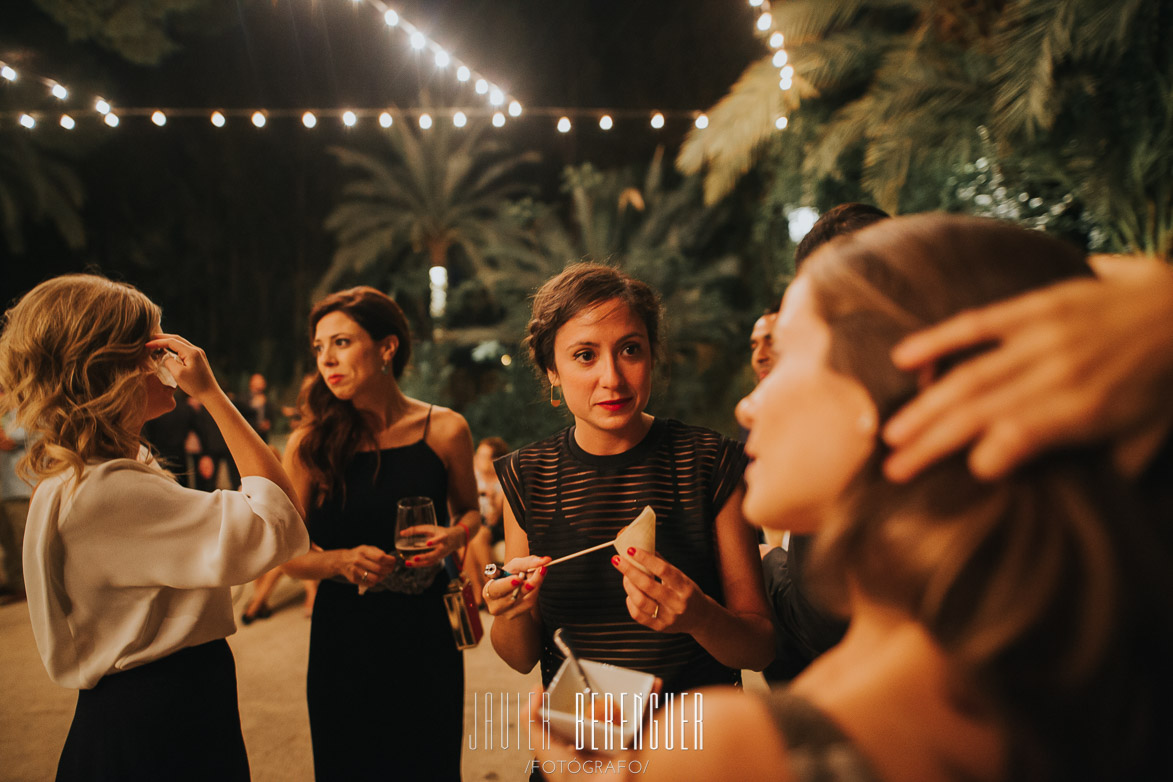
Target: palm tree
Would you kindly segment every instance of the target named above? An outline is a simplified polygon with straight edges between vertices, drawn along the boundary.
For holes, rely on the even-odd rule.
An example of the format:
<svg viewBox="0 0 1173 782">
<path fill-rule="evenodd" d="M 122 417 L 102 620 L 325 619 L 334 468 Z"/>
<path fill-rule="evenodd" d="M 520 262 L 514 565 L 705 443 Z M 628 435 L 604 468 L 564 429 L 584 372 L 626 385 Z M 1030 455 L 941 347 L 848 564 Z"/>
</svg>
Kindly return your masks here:
<svg viewBox="0 0 1173 782">
<path fill-rule="evenodd" d="M 507 244 L 514 225 L 499 215 L 510 199 L 529 192 L 530 187 L 516 177 L 520 168 L 537 160 L 537 153 L 512 154 L 486 136 L 485 125 L 461 129 L 440 126 L 424 131 L 403 127 L 404 123 L 380 135 L 373 149 L 333 147 L 330 151 L 344 167 L 355 170 L 357 176 L 344 185 L 340 201 L 326 219 L 325 228 L 336 235 L 337 247 L 333 260 L 317 287 L 320 294 L 347 274 L 373 280 L 391 270 L 418 275 L 422 281 L 428 267 L 456 267 L 462 273 L 491 280 L 501 273 L 486 253 L 488 247 Z"/>
<path fill-rule="evenodd" d="M 790 146 L 808 178 L 840 177 L 857 159 L 863 189 L 889 211 L 932 207 L 943 182 L 993 150 L 993 163 L 1016 195 L 1034 185 L 1051 192 L 1070 193 L 1102 228 L 1104 247 L 1168 254 L 1173 245 L 1173 199 L 1168 178 L 1173 162 L 1173 58 L 1162 37 L 1173 25 L 1173 8 L 1160 0 L 1130 0 L 1109 4 L 1091 0 L 791 0 L 773 8 L 773 27 L 783 33 L 795 72 L 793 89 L 783 94 L 768 58 L 751 66 L 711 113 L 708 130 L 692 132 L 677 162 L 686 173 L 707 169 L 706 196 L 711 203 L 756 161 L 771 134 L 777 138 L 771 114 L 760 109 L 772 87 L 771 110 L 801 116 L 814 103 L 830 108 L 828 117 L 813 135 L 775 143 Z"/>
</svg>

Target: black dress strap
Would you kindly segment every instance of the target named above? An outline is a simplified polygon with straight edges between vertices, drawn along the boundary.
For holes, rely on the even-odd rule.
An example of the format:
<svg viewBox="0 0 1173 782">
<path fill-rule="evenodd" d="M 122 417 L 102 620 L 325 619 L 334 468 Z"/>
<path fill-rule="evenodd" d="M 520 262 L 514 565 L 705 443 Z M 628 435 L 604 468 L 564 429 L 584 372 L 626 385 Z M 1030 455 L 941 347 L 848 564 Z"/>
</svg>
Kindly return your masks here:
<svg viewBox="0 0 1173 782">
<path fill-rule="evenodd" d="M 420 442 L 425 442 L 426 440 L 430 425 L 430 419 L 434 405 L 429 405 L 428 411 L 426 416 L 424 429 L 421 438 Z"/>
</svg>

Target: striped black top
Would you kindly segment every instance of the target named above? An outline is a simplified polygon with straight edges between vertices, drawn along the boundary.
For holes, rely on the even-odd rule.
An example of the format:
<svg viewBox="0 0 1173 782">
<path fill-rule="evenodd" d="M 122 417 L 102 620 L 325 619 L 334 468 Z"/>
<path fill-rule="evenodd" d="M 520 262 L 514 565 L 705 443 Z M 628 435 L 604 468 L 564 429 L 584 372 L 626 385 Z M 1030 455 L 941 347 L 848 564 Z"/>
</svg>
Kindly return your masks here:
<svg viewBox="0 0 1173 782">
<path fill-rule="evenodd" d="M 714 518 L 741 481 L 747 461 L 741 445 L 711 430 L 657 418 L 640 444 L 623 454 L 599 456 L 584 452 L 573 439 L 573 427 L 500 458 L 495 464 L 504 494 L 528 539 L 530 554 L 556 558 L 614 538 L 648 504 L 656 513 L 656 548 L 659 556 L 685 573 L 708 595 L 724 604 L 717 560 Z M 547 686 L 563 659 L 551 640 L 558 627 L 571 648 L 585 658 L 653 673 L 664 680 L 664 692 L 679 692 L 705 685 L 739 683 L 739 672 L 721 665 L 688 634 L 656 632 L 637 623 L 628 615 L 621 575 L 610 562 L 615 550 L 606 548 L 550 568 L 539 594 L 542 641 L 541 662 L 543 681 Z"/>
</svg>

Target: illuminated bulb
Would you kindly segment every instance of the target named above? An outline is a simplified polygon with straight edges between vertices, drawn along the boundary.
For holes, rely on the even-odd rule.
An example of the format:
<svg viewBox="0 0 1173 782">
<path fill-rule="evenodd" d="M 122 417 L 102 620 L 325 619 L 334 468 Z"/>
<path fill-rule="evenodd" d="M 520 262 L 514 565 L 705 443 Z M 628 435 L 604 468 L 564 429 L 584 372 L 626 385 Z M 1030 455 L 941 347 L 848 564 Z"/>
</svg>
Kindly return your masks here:
<svg viewBox="0 0 1173 782">
<path fill-rule="evenodd" d="M 210 118 L 211 123 L 216 127 L 224 127 L 226 120 L 225 116 L 220 111 L 215 111 Z"/>
<path fill-rule="evenodd" d="M 162 111 L 156 110 L 151 116 L 151 120 L 157 127 L 162 127 L 166 124 L 167 120 L 166 116 Z"/>
<path fill-rule="evenodd" d="M 662 113 L 658 112 L 651 117 L 651 126 L 655 129 L 660 129 L 664 127 L 665 123 L 665 119 Z"/>
<path fill-rule="evenodd" d="M 485 94 L 488 92 L 489 88 L 488 84 L 486 80 L 481 78 L 476 81 L 475 86 L 475 91 L 479 94 Z"/>
<path fill-rule="evenodd" d="M 445 51 L 439 48 L 435 53 L 434 59 L 436 67 L 441 68 L 446 68 L 450 63 L 451 59 L 449 54 Z"/>
<path fill-rule="evenodd" d="M 60 121 L 60 126 L 65 129 L 70 130 L 74 129 L 76 123 L 70 115 L 66 114 L 61 116 Z"/>
<path fill-rule="evenodd" d="M 422 50 L 426 44 L 426 37 L 421 33 L 417 31 L 411 34 L 410 39 L 411 47 L 417 50 Z"/>
<path fill-rule="evenodd" d="M 508 112 L 511 117 L 519 117 L 522 113 L 522 106 L 519 101 L 514 100 L 509 103 Z"/>
<path fill-rule="evenodd" d="M 788 118 L 785 116 L 780 116 L 775 120 L 775 125 L 778 130 L 784 130 L 788 125 Z"/>
<path fill-rule="evenodd" d="M 111 108 L 108 102 L 101 98 L 98 98 L 95 103 L 95 110 L 102 114 L 107 114 L 110 112 Z"/>
<path fill-rule="evenodd" d="M 419 125 L 422 129 L 426 130 L 431 128 L 433 123 L 431 116 L 427 113 L 422 113 L 419 118 Z"/>
<path fill-rule="evenodd" d="M 779 82 L 779 88 L 783 91 L 787 91 L 791 89 L 793 85 L 792 79 L 787 78 L 782 78 Z"/>
<path fill-rule="evenodd" d="M 457 79 L 461 82 L 467 82 L 471 77 L 471 71 L 467 66 L 461 65 L 457 70 Z"/>
<path fill-rule="evenodd" d="M 780 48 L 774 55 L 772 61 L 775 68 L 780 68 L 786 65 L 788 61 L 788 55 L 786 51 Z"/>
<path fill-rule="evenodd" d="M 763 0 L 749 0 L 749 5 L 752 7 L 759 7 L 763 4 Z"/>
<path fill-rule="evenodd" d="M 792 65 L 787 65 L 782 67 L 780 71 L 780 78 L 788 80 L 793 78 L 795 71 Z"/>
<path fill-rule="evenodd" d="M 357 118 L 354 112 L 348 110 L 343 113 L 342 118 L 343 123 L 348 127 L 352 127 L 357 123 Z"/>
<path fill-rule="evenodd" d="M 302 116 L 302 123 L 306 128 L 311 129 L 315 127 L 317 123 L 317 117 L 311 112 L 307 111 Z"/>
<path fill-rule="evenodd" d="M 387 10 L 384 15 L 385 24 L 390 27 L 396 27 L 399 23 L 399 15 L 393 10 Z"/>
<path fill-rule="evenodd" d="M 33 129 L 37 125 L 35 120 L 30 114 L 21 114 L 19 121 L 22 126 L 28 129 Z"/>
<path fill-rule="evenodd" d="M 456 128 L 463 128 L 467 123 L 467 117 L 463 111 L 457 111 L 453 117 L 453 123 Z"/>
<path fill-rule="evenodd" d="M 781 48 L 784 44 L 784 35 L 780 32 L 773 32 L 769 39 L 769 45 L 773 48 Z"/>
<path fill-rule="evenodd" d="M 569 117 L 563 116 L 558 121 L 557 126 L 557 130 L 562 133 L 566 133 L 570 131 L 572 126 Z"/>
<path fill-rule="evenodd" d="M 113 113 L 109 113 L 104 116 L 104 121 L 109 127 L 113 128 L 118 126 L 120 121 L 118 117 Z"/>
<path fill-rule="evenodd" d="M 65 100 L 68 96 L 68 92 L 66 88 L 59 84 L 54 83 L 51 88 L 51 94 L 60 100 Z"/>
<path fill-rule="evenodd" d="M 17 72 L 9 66 L 5 65 L 0 70 L 0 76 L 9 81 L 15 81 L 18 77 Z"/>
<path fill-rule="evenodd" d="M 704 129 L 708 127 L 709 121 L 707 115 L 701 114 L 696 118 L 695 122 L 695 126 L 699 129 Z"/>
<path fill-rule="evenodd" d="M 757 30 L 764 32 L 769 30 L 772 24 L 772 17 L 770 13 L 764 13 L 757 19 Z"/>
<path fill-rule="evenodd" d="M 267 120 L 265 115 L 261 111 L 257 111 L 252 114 L 251 120 L 255 127 L 262 128 L 265 126 Z"/>
<path fill-rule="evenodd" d="M 379 117 L 379 123 L 381 127 L 386 128 L 390 128 L 393 123 L 393 119 L 391 115 L 387 112 L 382 112 Z"/>
<path fill-rule="evenodd" d="M 493 87 L 490 91 L 489 101 L 492 106 L 501 106 L 504 102 L 504 94 L 499 88 Z"/>
<path fill-rule="evenodd" d="M 611 115 L 603 115 L 599 120 L 599 126 L 603 131 L 610 130 L 613 126 L 613 121 Z"/>
<path fill-rule="evenodd" d="M 504 354 L 500 357 L 500 361 L 502 365 L 507 367 L 511 365 L 512 359 L 509 354 Z"/>
<path fill-rule="evenodd" d="M 506 121 L 505 116 L 503 112 L 498 111 L 493 114 L 492 121 L 493 126 L 499 128 L 504 126 Z"/>
</svg>

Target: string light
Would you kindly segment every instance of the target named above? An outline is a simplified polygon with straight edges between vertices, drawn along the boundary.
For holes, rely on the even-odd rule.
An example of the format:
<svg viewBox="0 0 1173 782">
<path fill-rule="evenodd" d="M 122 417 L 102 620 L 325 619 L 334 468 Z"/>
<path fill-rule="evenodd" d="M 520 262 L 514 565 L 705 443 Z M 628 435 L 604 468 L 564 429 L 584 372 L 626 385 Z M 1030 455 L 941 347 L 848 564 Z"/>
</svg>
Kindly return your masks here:
<svg viewBox="0 0 1173 782">
<path fill-rule="evenodd" d="M 493 126 L 499 128 L 505 125 L 506 120 L 505 116 L 503 112 L 498 111 L 493 114 L 491 122 Z"/>
<path fill-rule="evenodd" d="M 0 75 L 6 80 L 13 82 L 17 80 L 18 76 L 17 72 L 14 69 L 7 65 L 3 65 L 0 69 Z"/>
<path fill-rule="evenodd" d="M 475 91 L 479 94 L 485 94 L 489 91 L 489 87 L 488 83 L 485 79 L 481 78 L 476 81 L 475 86 Z"/>
<path fill-rule="evenodd" d="M 665 116 L 660 112 L 656 112 L 652 117 L 650 123 L 652 128 L 657 129 L 657 130 L 663 128 L 665 124 Z"/>
<path fill-rule="evenodd" d="M 302 124 L 308 129 L 313 129 L 317 124 L 317 117 L 313 112 L 307 111 L 302 116 Z"/>
<path fill-rule="evenodd" d="M 557 130 L 561 133 L 568 133 L 571 129 L 572 125 L 570 119 L 563 115 L 557 122 Z"/>
<path fill-rule="evenodd" d="M 787 65 L 780 69 L 780 78 L 787 79 L 792 79 L 794 75 L 794 70 L 793 66 Z"/>
<path fill-rule="evenodd" d="M 434 61 L 437 68 L 446 68 L 450 63 L 451 59 L 449 54 L 442 49 L 437 49 L 434 56 Z"/>
<path fill-rule="evenodd" d="M 342 118 L 342 123 L 348 127 L 354 127 L 357 122 L 357 115 L 352 111 L 348 110 L 343 113 Z"/>
<path fill-rule="evenodd" d="M 772 17 L 770 13 L 767 12 L 762 14 L 759 17 L 756 24 L 758 30 L 764 32 L 770 29 L 772 22 Z"/>
<path fill-rule="evenodd" d="M 393 10 L 388 9 L 384 14 L 384 22 L 389 27 L 396 27 L 399 23 L 399 15 Z"/>
<path fill-rule="evenodd" d="M 97 98 L 94 105 L 95 110 L 99 113 L 105 115 L 109 113 L 111 109 L 110 104 L 102 98 Z"/>
<path fill-rule="evenodd" d="M 453 117 L 453 123 L 455 127 L 462 128 L 466 126 L 467 122 L 467 115 L 462 111 L 457 111 Z"/>
<path fill-rule="evenodd" d="M 700 129 L 704 129 L 708 127 L 709 121 L 707 115 L 701 113 L 696 119 L 694 124 L 696 128 Z"/>
<path fill-rule="evenodd" d="M 211 116 L 210 120 L 213 125 L 218 128 L 224 127 L 226 123 L 225 115 L 219 111 L 215 111 Z"/>
<path fill-rule="evenodd" d="M 505 100 L 503 92 L 498 87 L 491 87 L 489 101 L 492 106 L 501 106 Z"/>
<path fill-rule="evenodd" d="M 774 67 L 781 68 L 787 64 L 788 60 L 788 53 L 783 49 L 779 49 L 774 55 L 772 60 Z"/>
<path fill-rule="evenodd" d="M 107 126 L 114 128 L 118 126 L 120 121 L 118 116 L 112 112 L 110 112 L 104 115 L 104 121 Z"/>
<path fill-rule="evenodd" d="M 62 128 L 66 130 L 73 130 L 76 124 L 73 118 L 67 114 L 63 114 L 60 119 L 59 123 Z"/>
<path fill-rule="evenodd" d="M 467 82 L 471 77 L 471 70 L 466 66 L 462 65 L 457 68 L 457 79 L 461 82 Z"/>
<path fill-rule="evenodd" d="M 599 126 L 602 130 L 607 131 L 612 129 L 613 125 L 613 120 L 610 115 L 604 114 L 599 120 Z"/>
<path fill-rule="evenodd" d="M 22 126 L 30 130 L 36 127 L 36 121 L 30 114 L 21 114 L 19 121 Z"/>
<path fill-rule="evenodd" d="M 421 50 L 426 46 L 427 40 L 423 34 L 417 31 L 410 33 L 410 42 L 412 49 Z"/>
<path fill-rule="evenodd" d="M 393 123 L 393 119 L 390 113 L 386 112 L 382 112 L 379 116 L 379 123 L 381 127 L 386 128 L 390 128 Z"/>
<path fill-rule="evenodd" d="M 771 34 L 769 41 L 770 48 L 781 48 L 784 44 L 784 35 L 780 32 L 776 31 Z"/>
<path fill-rule="evenodd" d="M 151 120 L 156 126 L 161 127 L 165 126 L 167 121 L 166 115 L 161 110 L 156 110 L 151 116 Z"/>
<path fill-rule="evenodd" d="M 56 98 L 60 100 L 65 100 L 68 96 L 68 90 L 63 86 L 58 83 L 52 83 L 50 90 L 51 94 Z"/>
<path fill-rule="evenodd" d="M 762 6 L 764 0 L 749 0 L 749 5 L 756 8 Z"/>
<path fill-rule="evenodd" d="M 433 124 L 432 117 L 427 112 L 420 115 L 418 122 L 421 129 L 427 130 L 431 128 Z"/>
<path fill-rule="evenodd" d="M 788 118 L 785 116 L 779 116 L 775 121 L 775 127 L 779 130 L 784 130 L 788 125 Z"/>
<path fill-rule="evenodd" d="M 512 100 L 509 105 L 508 110 L 509 115 L 516 118 L 522 114 L 522 106 L 520 102 L 516 100 Z"/>
<path fill-rule="evenodd" d="M 259 111 L 255 111 L 251 117 L 252 124 L 257 128 L 263 128 L 267 122 L 267 118 L 263 112 Z"/>
</svg>

